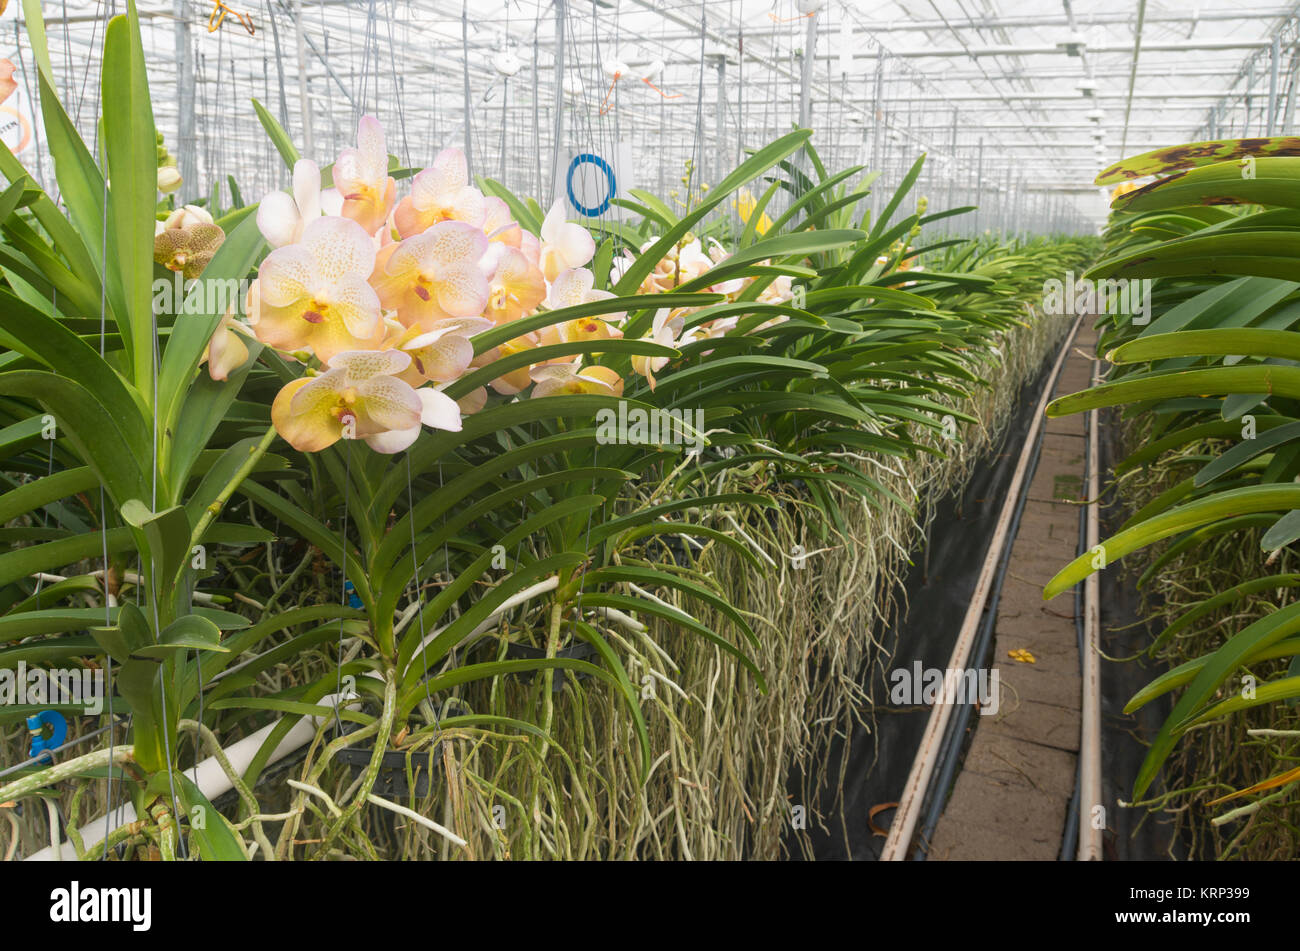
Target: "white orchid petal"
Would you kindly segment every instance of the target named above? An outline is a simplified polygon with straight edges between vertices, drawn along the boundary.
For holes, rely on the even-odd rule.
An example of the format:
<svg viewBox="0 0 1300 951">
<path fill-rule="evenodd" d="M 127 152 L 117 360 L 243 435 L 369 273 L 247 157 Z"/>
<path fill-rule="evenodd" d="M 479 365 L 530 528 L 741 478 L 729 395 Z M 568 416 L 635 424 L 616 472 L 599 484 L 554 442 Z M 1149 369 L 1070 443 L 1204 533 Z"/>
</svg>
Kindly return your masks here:
<svg viewBox="0 0 1300 951">
<path fill-rule="evenodd" d="M 258 208 L 256 219 L 259 230 L 270 245 L 275 249 L 291 244 L 296 238 L 301 220 L 298 207 L 293 199 L 286 192 L 274 191 L 264 197 Z"/>
<path fill-rule="evenodd" d="M 423 405 L 421 416 L 422 423 L 433 428 L 447 431 L 458 432 L 462 427 L 460 407 L 454 399 L 431 387 L 423 387 L 416 391 Z"/>
</svg>

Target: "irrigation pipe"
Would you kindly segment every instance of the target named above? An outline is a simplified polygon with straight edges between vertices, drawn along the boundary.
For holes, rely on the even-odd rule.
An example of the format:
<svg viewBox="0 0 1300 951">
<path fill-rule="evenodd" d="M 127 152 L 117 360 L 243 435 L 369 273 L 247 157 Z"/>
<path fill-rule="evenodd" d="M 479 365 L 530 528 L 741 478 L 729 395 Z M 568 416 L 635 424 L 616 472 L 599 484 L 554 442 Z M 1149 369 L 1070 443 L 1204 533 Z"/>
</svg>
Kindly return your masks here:
<svg viewBox="0 0 1300 951">
<path fill-rule="evenodd" d="M 103 841 L 106 835 L 138 818 L 132 804 L 125 804 L 108 814 L 89 821 L 80 829 L 86 850 Z M 233 785 L 216 757 L 209 757 L 187 772 L 200 790 L 210 800 L 232 789 Z M 225 750 L 233 771 L 241 775 L 249 768 L 255 755 L 270 734 L 283 721 L 276 721 L 235 743 Z M 322 718 L 314 716 L 303 716 L 289 731 L 267 760 L 267 765 L 277 762 L 309 742 L 315 737 Z M 462 644 L 495 626 L 502 614 L 531 599 L 558 587 L 558 578 L 551 577 L 509 598 L 463 640 Z M 46 847 L 26 858 L 31 861 L 74 860 L 78 857 L 71 842 L 63 842 L 56 855 L 54 847 Z M 340 695 L 327 695 L 318 703 L 322 706 L 339 706 Z M 436 638 L 445 627 L 430 634 L 415 651 Z"/>
<path fill-rule="evenodd" d="M 1100 754 L 1100 665 L 1099 572 L 1093 571 L 1084 581 L 1084 618 L 1085 642 L 1083 654 L 1081 732 L 1079 758 L 1079 842 L 1077 858 L 1081 861 L 1101 861 L 1105 811 L 1102 802 Z M 1099 493 L 1101 488 L 1099 462 L 1099 410 L 1091 410 L 1088 415 L 1088 477 L 1086 498 L 1093 500 L 1087 507 L 1087 549 L 1094 552 L 1099 545 Z M 1093 360 L 1092 386 L 1101 383 L 1099 361 Z M 1098 818 L 1093 816 L 1094 810 L 1101 810 Z"/>
<path fill-rule="evenodd" d="M 993 586 L 1003 547 L 1011 541 L 1010 530 L 1018 499 L 1043 422 L 1045 411 L 1070 348 L 1068 342 L 1072 340 L 1082 319 L 1081 315 L 1076 320 L 1067 338 L 1067 343 L 1061 347 L 1038 404 L 1015 471 L 1010 482 L 998 521 L 948 664 L 948 669 L 965 669 L 970 659 L 986 604 Z M 902 861 L 906 859 L 933 779 L 955 704 L 946 702 L 947 696 L 941 696 L 932 707 L 923 737 L 903 791 L 881 855 L 883 861 Z"/>
<path fill-rule="evenodd" d="M 107 814 L 85 823 L 80 830 L 86 852 L 102 842 L 105 836 L 138 818 L 133 805 L 126 803 Z M 209 800 L 232 789 L 233 784 L 214 755 L 185 772 Z M 225 751 L 233 771 L 241 775 L 246 772 L 263 743 L 281 721 L 276 721 L 231 745 Z M 266 764 L 277 762 L 313 739 L 323 718 L 315 716 L 304 716 L 298 720 L 271 754 Z M 76 850 L 71 842 L 62 842 L 56 855 L 54 847 L 46 847 L 27 857 L 26 861 L 77 860 Z M 328 695 L 319 702 L 323 706 L 334 706 L 353 700 L 353 696 Z"/>
<path fill-rule="evenodd" d="M 1076 758 L 1076 777 L 1067 810 L 1061 848 L 1058 855 L 1058 861 L 1070 861 L 1074 859 L 1078 847 L 1080 783 L 1080 761 Z M 1086 637 L 1084 627 L 1083 588 L 1076 585 L 1074 591 L 1074 615 L 1076 634 L 1076 647 L 1079 663 L 1080 683 L 1082 683 Z M 1076 558 L 1087 550 L 1087 518 L 1088 506 L 1083 505 L 1079 511 Z M 1084 498 L 1088 498 L 1088 487 L 1085 481 Z"/>
</svg>

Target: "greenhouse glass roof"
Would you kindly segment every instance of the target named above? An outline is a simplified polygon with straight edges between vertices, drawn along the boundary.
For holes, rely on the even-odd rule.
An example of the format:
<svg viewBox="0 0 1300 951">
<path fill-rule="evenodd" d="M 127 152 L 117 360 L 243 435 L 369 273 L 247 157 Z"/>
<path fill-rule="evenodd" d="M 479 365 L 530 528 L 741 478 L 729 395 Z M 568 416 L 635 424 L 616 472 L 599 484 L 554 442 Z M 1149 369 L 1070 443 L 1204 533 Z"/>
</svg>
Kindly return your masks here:
<svg viewBox="0 0 1300 951">
<path fill-rule="evenodd" d="M 142 0 L 139 6 L 158 126 L 180 163 L 186 198 L 229 175 L 250 201 L 284 183 L 286 173 L 248 102 L 259 99 L 305 153 L 326 164 L 351 142 L 360 115 L 376 114 L 388 131 L 390 152 L 418 168 L 446 145 L 466 146 L 474 174 L 497 178 L 518 191 L 544 197 L 560 186 L 557 166 L 586 149 L 618 154 L 621 176 L 679 202 L 688 160 L 698 183 L 716 182 L 745 152 L 801 122 L 817 130 L 814 142 L 830 168 L 864 165 L 897 180 L 921 151 L 929 154 L 921 186 L 955 201 L 982 199 L 987 219 L 1013 213 L 998 193 L 1083 228 L 1101 220 L 1105 205 L 1090 180 L 1100 168 L 1124 155 L 1196 138 L 1288 131 L 1294 125 L 1298 3 L 1239 7 L 1158 2 L 1013 3 L 990 0 L 853 0 L 713 0 L 704 4 L 669 0 L 235 0 Z M 43 4 L 58 85 L 72 101 L 85 135 L 94 132 L 96 72 L 105 16 L 124 7 L 123 1 L 59 0 Z M 23 67 L 21 3 L 11 2 L 3 15 L 13 62 Z"/>
</svg>

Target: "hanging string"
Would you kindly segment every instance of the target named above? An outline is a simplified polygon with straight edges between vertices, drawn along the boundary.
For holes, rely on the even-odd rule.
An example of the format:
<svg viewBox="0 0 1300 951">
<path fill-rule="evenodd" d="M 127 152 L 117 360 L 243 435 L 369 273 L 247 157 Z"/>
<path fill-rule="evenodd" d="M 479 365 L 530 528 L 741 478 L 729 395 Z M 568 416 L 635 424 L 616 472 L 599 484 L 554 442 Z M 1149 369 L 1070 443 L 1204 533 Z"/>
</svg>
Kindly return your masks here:
<svg viewBox="0 0 1300 951">
<path fill-rule="evenodd" d="M 348 555 L 349 502 L 350 492 L 350 449 L 351 437 L 344 436 L 343 451 L 345 458 L 345 478 L 343 488 L 343 510 L 341 540 L 342 561 L 341 566 L 342 577 L 340 603 L 341 607 L 347 607 L 349 602 L 347 589 L 348 583 L 347 567 Z M 342 696 L 345 619 L 340 616 L 338 640 L 338 662 L 336 670 L 336 693 L 333 708 L 336 729 L 342 734 L 343 728 L 338 710 L 342 704 Z"/>
<path fill-rule="evenodd" d="M 54 446 L 55 438 L 47 438 L 48 445 L 47 478 L 53 475 Z M 35 605 L 37 611 L 41 609 L 40 597 L 44 580 L 43 574 L 38 574 L 36 587 L 34 591 Z M 51 294 L 51 318 L 57 318 L 57 289 L 53 288 Z M 42 529 L 47 529 L 49 516 L 49 506 L 45 505 L 42 510 Z"/>
<path fill-rule="evenodd" d="M 416 615 L 419 623 L 422 667 L 425 673 L 422 678 L 426 696 L 430 709 L 434 712 L 435 730 L 441 729 L 437 710 L 434 706 L 428 684 L 428 667 L 425 623 L 422 607 L 418 606 L 423 599 L 415 527 L 415 511 L 413 499 L 410 453 L 406 452 L 405 457 L 408 509 L 408 521 L 410 526 L 412 561 L 414 588 L 414 598 L 417 605 Z"/>
<path fill-rule="evenodd" d="M 160 357 L 157 315 L 151 310 L 151 338 L 152 432 L 152 467 L 151 512 L 157 512 L 158 469 L 159 465 L 158 384 Z M 158 679 L 161 697 L 163 736 L 169 787 L 179 851 L 182 858 L 188 858 L 188 847 L 180 829 L 180 810 L 175 786 L 168 717 L 167 678 L 165 669 L 160 671 Z M 156 555 L 151 551 L 150 562 L 150 590 L 155 636 L 161 637 L 158 603 L 159 591 L 157 581 Z M 178 662 L 183 667 L 189 651 L 182 649 Z"/>
<path fill-rule="evenodd" d="M 402 142 L 403 165 L 411 167 L 411 153 L 407 133 L 404 102 L 404 77 L 400 77 L 395 66 L 391 71 L 398 123 Z M 387 19 L 389 50 L 389 61 L 395 64 L 396 60 L 396 46 L 394 40 L 392 24 L 397 15 L 396 6 L 396 0 L 391 0 L 392 11 Z"/>
<path fill-rule="evenodd" d="M 101 251 L 100 270 L 101 295 L 100 302 L 99 352 L 101 360 L 106 358 L 106 304 L 108 236 L 108 172 L 106 166 L 103 171 Z M 105 652 L 105 675 L 109 722 L 109 768 L 107 782 L 107 815 L 113 814 L 114 782 L 117 771 L 115 766 L 114 747 L 113 675 L 111 654 Z M 100 529 L 102 548 L 105 627 L 112 627 L 110 601 L 110 567 L 107 538 L 107 504 L 104 484 L 100 479 L 99 492 Z M 108 859 L 108 830 L 111 823 L 106 823 L 101 860 Z M 115 4 L 110 0 L 110 15 Z M 99 123 L 96 123 L 96 140 Z M 95 28 L 99 25 L 97 16 Z"/>
</svg>

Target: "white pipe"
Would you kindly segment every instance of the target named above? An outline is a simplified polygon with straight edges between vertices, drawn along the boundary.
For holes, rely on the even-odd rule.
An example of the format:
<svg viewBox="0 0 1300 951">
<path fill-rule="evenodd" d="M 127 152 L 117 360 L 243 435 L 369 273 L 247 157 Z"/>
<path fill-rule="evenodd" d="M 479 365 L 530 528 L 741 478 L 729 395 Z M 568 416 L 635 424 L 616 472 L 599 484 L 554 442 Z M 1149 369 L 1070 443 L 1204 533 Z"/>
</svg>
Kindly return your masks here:
<svg viewBox="0 0 1300 951">
<path fill-rule="evenodd" d="M 110 832 L 138 819 L 133 806 L 127 803 L 109 814 L 90 821 L 79 829 L 87 853 Z M 208 757 L 187 773 L 209 801 L 234 787 L 215 757 Z M 248 768 L 257 752 L 270 734 L 282 721 L 277 721 L 240 740 L 225 750 L 233 771 L 242 775 Z M 510 597 L 464 639 L 463 643 L 492 628 L 502 614 L 540 594 L 554 590 L 558 585 L 558 576 L 553 576 Z M 289 731 L 267 760 L 268 765 L 285 757 L 314 738 L 321 722 L 321 717 L 303 716 Z M 64 842 L 57 855 L 52 847 L 47 847 L 27 857 L 27 861 L 49 861 L 60 857 L 71 860 L 77 859 L 75 847 L 70 843 Z M 339 695 L 331 694 L 319 701 L 322 706 L 337 706 Z M 426 637 L 416 651 L 438 636 L 445 626 Z"/>
<path fill-rule="evenodd" d="M 1008 488 L 995 530 L 948 664 L 949 670 L 966 669 L 1004 545 L 1011 543 L 1008 533 L 1038 433 L 1042 426 L 1046 408 L 1082 318 L 1078 317 L 1059 352 L 1023 442 L 1023 448 Z M 921 814 L 953 708 L 941 691 L 941 697 L 933 704 L 923 737 L 896 810 L 881 857 L 882 861 L 904 861 L 911 850 L 911 842 Z"/>
<path fill-rule="evenodd" d="M 104 840 L 106 834 L 138 819 L 134 806 L 128 803 L 81 826 L 79 830 L 87 853 Z M 234 787 L 216 757 L 209 757 L 185 772 L 207 799 L 212 800 Z M 283 721 L 277 721 L 224 749 L 233 770 L 241 775 L 248 769 L 258 751 L 269 735 Z M 314 738 L 323 718 L 314 716 L 303 716 L 289 731 L 267 760 L 268 765 L 282 759 Z M 26 861 L 77 860 L 76 850 L 71 842 L 63 842 L 56 857 L 53 847 L 47 847 L 27 857 Z M 323 706 L 337 706 L 340 695 L 330 694 L 318 702 Z M 348 695 L 345 702 L 356 698 Z"/>
<path fill-rule="evenodd" d="M 1082 660 L 1082 700 L 1079 763 L 1079 828 L 1077 857 L 1079 861 L 1101 860 L 1105 810 L 1102 800 L 1100 756 L 1100 653 L 1099 572 L 1093 571 L 1084 582 L 1084 652 Z M 1099 459 L 1099 411 L 1093 409 L 1089 414 L 1088 464 L 1086 546 L 1091 553 L 1099 546 L 1099 497 L 1101 489 Z M 1100 384 L 1099 363 L 1094 358 L 1092 386 Z M 1094 821 L 1093 809 L 1100 809 L 1101 823 Z"/>
</svg>

